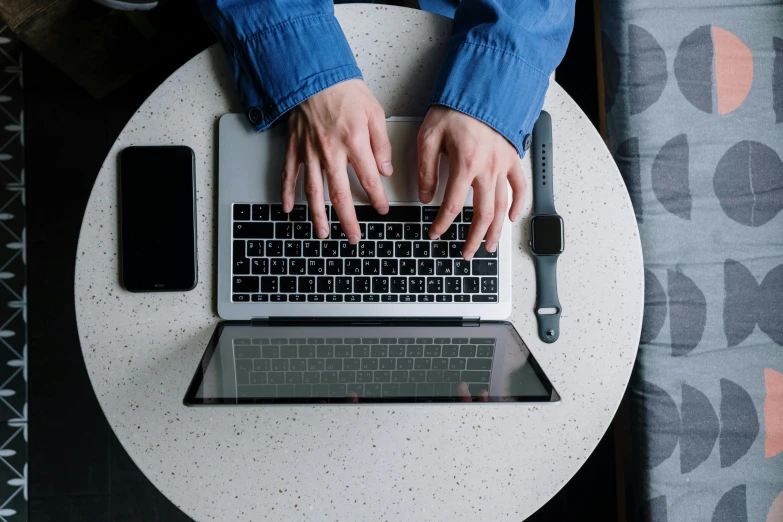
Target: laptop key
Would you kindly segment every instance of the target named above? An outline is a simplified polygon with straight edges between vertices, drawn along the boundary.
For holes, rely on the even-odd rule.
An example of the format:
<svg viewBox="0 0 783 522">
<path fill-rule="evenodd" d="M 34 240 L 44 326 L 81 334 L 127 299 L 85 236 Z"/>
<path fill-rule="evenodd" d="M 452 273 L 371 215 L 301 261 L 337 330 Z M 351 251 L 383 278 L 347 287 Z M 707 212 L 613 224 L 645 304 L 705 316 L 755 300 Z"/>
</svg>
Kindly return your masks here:
<svg viewBox="0 0 783 522">
<path fill-rule="evenodd" d="M 361 363 L 359 358 L 353 357 L 351 358 L 345 358 L 343 361 L 344 370 L 359 370 Z"/>
<path fill-rule="evenodd" d="M 422 239 L 421 234 L 421 225 L 417 224 L 404 224 L 404 239 L 409 240 L 417 240 Z"/>
<path fill-rule="evenodd" d="M 443 277 L 427 277 L 427 293 L 443 293 Z"/>
<path fill-rule="evenodd" d="M 321 244 L 321 253 L 322 257 L 327 258 L 335 258 L 339 257 L 339 246 L 340 242 L 332 240 L 328 241 L 323 241 Z"/>
<path fill-rule="evenodd" d="M 328 398 L 329 394 L 329 384 L 313 384 L 311 388 L 311 398 Z"/>
<path fill-rule="evenodd" d="M 248 240 L 246 247 L 246 253 L 248 257 L 262 257 L 264 254 L 264 242 L 260 241 Z"/>
<path fill-rule="evenodd" d="M 397 370 L 413 370 L 414 361 L 412 358 L 397 358 Z"/>
<path fill-rule="evenodd" d="M 458 355 L 459 347 L 455 345 L 443 345 L 441 351 L 442 357 L 457 357 Z"/>
<path fill-rule="evenodd" d="M 378 358 L 363 358 L 361 361 L 361 370 L 378 370 Z"/>
<path fill-rule="evenodd" d="M 474 371 L 466 370 L 461 372 L 461 380 L 466 382 L 473 383 L 488 383 L 490 379 L 490 371 Z"/>
<path fill-rule="evenodd" d="M 304 258 L 299 258 L 295 259 L 288 259 L 288 273 L 292 275 L 302 275 L 306 274 L 306 269 L 307 263 Z"/>
<path fill-rule="evenodd" d="M 245 242 L 241 240 L 233 240 L 233 256 L 232 265 L 234 274 L 250 274 L 250 262 L 246 256 L 245 247 Z"/>
<path fill-rule="evenodd" d="M 317 371 L 311 371 L 307 372 L 303 372 L 303 383 L 315 384 L 320 383 L 321 372 Z"/>
<path fill-rule="evenodd" d="M 346 294 L 344 297 L 344 301 L 347 302 L 354 303 L 361 302 L 363 297 L 359 294 Z"/>
<path fill-rule="evenodd" d="M 463 241 L 467 240 L 468 235 L 470 226 L 469 224 L 462 224 L 458 225 L 458 239 Z"/>
<path fill-rule="evenodd" d="M 307 398 L 311 397 L 311 386 L 308 384 L 300 384 L 295 386 L 294 397 L 299 398 Z"/>
<path fill-rule="evenodd" d="M 434 260 L 428 259 L 421 259 L 417 261 L 417 271 L 418 275 L 430 276 L 434 274 Z"/>
<path fill-rule="evenodd" d="M 497 258 L 498 253 L 497 250 L 494 252 L 487 252 L 485 248 L 485 242 L 482 242 L 479 247 L 474 256 L 476 258 Z"/>
<path fill-rule="evenodd" d="M 449 256 L 448 243 L 444 241 L 436 241 L 432 242 L 430 247 L 433 258 L 446 258 Z"/>
<path fill-rule="evenodd" d="M 301 384 L 303 378 L 301 372 L 287 372 L 285 376 L 286 384 Z"/>
<path fill-rule="evenodd" d="M 400 262 L 400 275 L 416 275 L 416 261 L 412 259 L 401 259 Z"/>
<path fill-rule="evenodd" d="M 352 383 L 356 381 L 356 371 L 340 371 L 338 374 L 338 379 L 340 383 Z"/>
<path fill-rule="evenodd" d="M 392 277 L 391 287 L 392 291 L 396 294 L 403 294 L 408 292 L 408 280 L 403 277 Z"/>
<path fill-rule="evenodd" d="M 261 284 L 260 283 L 261 292 L 270 293 L 274 293 L 278 292 L 278 278 L 275 276 L 265 276 L 260 278 Z"/>
<path fill-rule="evenodd" d="M 306 370 L 306 359 L 291 359 L 289 362 L 289 369 L 292 371 L 296 371 L 301 372 Z"/>
<path fill-rule="evenodd" d="M 343 295 L 332 294 L 326 296 L 326 302 L 342 302 L 343 300 Z"/>
<path fill-rule="evenodd" d="M 413 257 L 418 258 L 428 258 L 430 254 L 430 243 L 425 241 L 417 241 L 413 243 Z"/>
<path fill-rule="evenodd" d="M 275 237 L 278 239 L 291 239 L 293 236 L 293 224 L 289 222 L 280 222 L 275 224 Z"/>
<path fill-rule="evenodd" d="M 415 293 L 425 293 L 425 277 L 410 277 L 409 280 L 409 291 Z"/>
<path fill-rule="evenodd" d="M 391 382 L 403 383 L 408 382 L 408 371 L 401 370 L 391 371 Z"/>
<path fill-rule="evenodd" d="M 429 370 L 431 367 L 432 359 L 425 357 L 419 357 L 415 359 L 414 366 L 415 370 Z"/>
<path fill-rule="evenodd" d="M 399 297 L 400 302 L 408 302 L 408 303 L 412 302 L 416 302 L 416 295 L 414 294 L 400 294 Z"/>
<path fill-rule="evenodd" d="M 497 277 L 481 277 L 481 293 L 497 293 Z"/>
<path fill-rule="evenodd" d="M 237 345 L 234 349 L 234 355 L 235 359 L 246 359 L 261 358 L 261 350 L 260 346 L 256 345 Z"/>
<path fill-rule="evenodd" d="M 265 246 L 266 252 L 267 257 L 278 257 L 283 255 L 283 240 L 275 240 L 273 241 L 267 241 Z"/>
<path fill-rule="evenodd" d="M 341 398 L 346 396 L 346 384 L 330 384 L 329 391 L 329 397 L 334 398 Z"/>
<path fill-rule="evenodd" d="M 443 382 L 443 372 L 439 370 L 431 370 L 427 371 L 426 378 L 427 382 L 434 383 Z"/>
<path fill-rule="evenodd" d="M 492 359 L 484 358 L 472 358 L 467 360 L 466 370 L 491 370 Z"/>
<path fill-rule="evenodd" d="M 338 382 L 338 375 L 337 371 L 322 371 L 321 374 L 321 383 L 327 383 L 332 384 Z"/>
<path fill-rule="evenodd" d="M 311 345 L 298 345 L 298 356 L 301 358 L 315 358 L 316 354 L 315 351 L 315 346 Z"/>
<path fill-rule="evenodd" d="M 469 207 L 465 206 L 467 207 L 463 207 L 462 216 L 462 221 L 466 223 L 471 223 L 472 221 L 473 214 L 474 210 L 473 207 Z"/>
<path fill-rule="evenodd" d="M 367 225 L 367 239 L 373 240 L 384 239 L 384 225 L 380 223 L 371 223 Z"/>
<path fill-rule="evenodd" d="M 356 379 L 358 383 L 371 383 L 373 378 L 373 372 L 371 371 L 357 371 L 356 375 Z"/>
<path fill-rule="evenodd" d="M 382 397 L 387 398 L 399 397 L 399 385 L 395 383 L 386 383 L 382 385 Z"/>
<path fill-rule="evenodd" d="M 317 292 L 325 294 L 334 292 L 334 277 L 317 277 Z"/>
<path fill-rule="evenodd" d="M 408 345 L 406 349 L 406 353 L 407 357 L 414 357 L 412 358 L 422 357 L 423 355 L 424 346 L 420 344 L 414 344 L 412 345 Z"/>
<path fill-rule="evenodd" d="M 406 385 L 406 392 L 405 396 L 421 398 L 426 399 L 430 397 L 434 396 L 434 387 L 432 383 L 416 383 Z M 413 387 L 410 392 L 407 387 Z M 403 392 L 401 388 L 401 395 Z"/>
<path fill-rule="evenodd" d="M 345 267 L 344 271 L 346 275 L 361 275 L 362 265 L 362 260 L 358 259 L 346 259 L 344 262 Z"/>
<path fill-rule="evenodd" d="M 298 221 L 300 222 L 307 221 L 307 206 L 302 204 L 298 205 L 294 205 L 288 218 L 292 221 Z"/>
<path fill-rule="evenodd" d="M 438 383 L 434 384 L 433 389 L 433 397 L 448 397 L 453 395 L 452 391 L 453 385 L 447 382 Z"/>
<path fill-rule="evenodd" d="M 267 372 L 267 376 L 269 384 L 283 384 L 285 381 L 285 374 L 282 372 L 276 372 Z"/>
<path fill-rule="evenodd" d="M 380 358 L 379 361 L 379 369 L 382 370 L 394 370 L 396 366 L 396 362 L 395 359 L 391 358 Z"/>
<path fill-rule="evenodd" d="M 251 295 L 251 301 L 254 302 L 268 302 L 269 298 L 269 296 L 265 294 L 255 294 Z"/>
<path fill-rule="evenodd" d="M 316 241 L 303 241 L 303 255 L 306 257 L 320 257 L 320 242 Z"/>
<path fill-rule="evenodd" d="M 371 288 L 370 279 L 369 277 L 354 277 L 354 292 L 363 293 L 370 293 Z"/>
<path fill-rule="evenodd" d="M 330 238 L 335 239 L 342 240 L 347 239 L 347 237 L 342 229 L 341 225 L 338 223 L 332 223 L 331 226 Z"/>
<path fill-rule="evenodd" d="M 390 382 L 391 378 L 391 372 L 388 370 L 379 370 L 374 372 L 374 382 L 380 382 L 385 383 Z"/>
<path fill-rule="evenodd" d="M 413 370 L 409 372 L 409 382 L 426 382 L 426 371 L 422 370 Z"/>
<path fill-rule="evenodd" d="M 434 221 L 440 209 L 440 206 L 426 206 L 422 208 L 422 221 L 430 223 Z"/>
<path fill-rule="evenodd" d="M 398 302 L 398 296 L 396 295 L 388 294 L 385 294 L 381 295 L 381 301 L 384 302 Z"/>
<path fill-rule="evenodd" d="M 320 358 L 314 359 L 308 359 L 308 371 L 321 371 L 325 370 L 325 360 Z"/>
<path fill-rule="evenodd" d="M 439 294 L 435 296 L 436 303 L 437 302 L 452 302 L 452 297 L 451 295 L 443 294 Z"/>
<path fill-rule="evenodd" d="M 268 204 L 253 204 L 251 208 L 252 221 L 264 221 L 269 220 L 270 209 Z"/>
<path fill-rule="evenodd" d="M 308 259 L 308 275 L 323 275 L 324 273 L 325 259 L 316 259 L 310 258 L 312 259 Z"/>
<path fill-rule="evenodd" d="M 357 383 L 350 383 L 346 385 L 346 396 L 350 396 L 354 394 L 358 397 L 362 397 L 364 393 L 364 385 Z"/>
<path fill-rule="evenodd" d="M 265 222 L 243 222 L 239 223 L 233 223 L 232 230 L 232 236 L 236 239 L 270 239 L 274 237 L 274 227 L 273 223 Z"/>
<path fill-rule="evenodd" d="M 432 363 L 432 369 L 435 370 L 443 370 L 448 369 L 448 359 L 446 358 L 433 358 Z"/>
<path fill-rule="evenodd" d="M 287 274 L 287 269 L 288 265 L 285 258 L 281 258 L 270 259 L 270 273 L 275 274 L 282 275 Z"/>
<path fill-rule="evenodd" d="M 409 241 L 395 241 L 395 257 L 400 258 L 410 258 L 412 250 L 412 243 Z"/>
<path fill-rule="evenodd" d="M 240 292 L 251 293 L 259 291 L 259 280 L 258 276 L 252 276 L 242 275 L 232 277 L 232 292 Z M 244 300 L 248 301 L 249 297 Z"/>
<path fill-rule="evenodd" d="M 316 358 L 334 358 L 334 347 L 330 345 L 318 345 L 316 348 Z M 339 369 L 337 368 L 330 368 L 327 366 L 327 370 Z M 328 366 L 329 361 L 327 361 Z"/>
<path fill-rule="evenodd" d="M 304 222 L 302 223 L 294 223 L 294 239 L 312 239 L 312 225 L 308 222 Z"/>
<path fill-rule="evenodd" d="M 288 215 L 283 210 L 282 204 L 271 204 L 271 221 L 288 221 Z"/>
<path fill-rule="evenodd" d="M 269 273 L 269 260 L 266 258 L 262 258 L 260 259 L 253 259 L 250 265 L 252 274 L 257 275 L 265 275 Z M 240 273 L 235 270 L 234 273 Z"/>
<path fill-rule="evenodd" d="M 375 258 L 375 241 L 363 241 L 359 243 L 358 256 L 362 258 Z"/>
<path fill-rule="evenodd" d="M 479 293 L 480 288 L 479 281 L 479 277 L 464 277 L 463 280 L 463 291 L 466 293 Z"/>
<path fill-rule="evenodd" d="M 475 302 L 497 302 L 498 300 L 497 295 L 489 294 L 477 294 L 472 296 L 472 301 Z"/>
<path fill-rule="evenodd" d="M 380 275 L 380 259 L 364 259 L 362 263 L 363 267 L 363 275 Z"/>
<path fill-rule="evenodd" d="M 494 348 L 493 346 L 483 345 L 479 345 L 477 348 L 477 357 L 492 357 L 493 355 Z"/>
<path fill-rule="evenodd" d="M 462 303 L 466 302 L 470 302 L 470 300 L 471 300 L 469 295 L 455 295 L 454 297 L 454 301 Z"/>
<path fill-rule="evenodd" d="M 451 276 L 453 272 L 451 259 L 439 259 L 435 261 L 435 271 L 436 275 L 443 276 Z"/>
<path fill-rule="evenodd" d="M 343 259 L 326 259 L 326 275 L 343 275 Z"/>
<path fill-rule="evenodd" d="M 451 358 L 449 361 L 449 370 L 461 370 L 465 369 L 466 359 L 461 357 L 456 358 Z"/>
<path fill-rule="evenodd" d="M 311 293 L 315 292 L 315 277 L 309 276 L 299 276 L 298 281 L 298 288 L 299 292 L 304 293 Z"/>
<path fill-rule="evenodd" d="M 257 359 L 253 361 L 253 371 L 258 372 L 268 372 L 271 368 L 271 364 L 270 359 Z"/>
<path fill-rule="evenodd" d="M 296 277 L 281 277 L 279 281 L 280 289 L 281 292 L 292 293 L 296 292 Z"/>
<path fill-rule="evenodd" d="M 377 257 L 382 258 L 390 258 L 394 256 L 394 242 L 390 241 L 378 241 L 376 244 Z"/>
<path fill-rule="evenodd" d="M 387 293 L 389 290 L 389 278 L 385 277 L 372 277 L 372 292 L 378 294 L 383 293 Z"/>
<path fill-rule="evenodd" d="M 239 398 L 275 398 L 277 395 L 277 387 L 273 385 L 246 385 L 242 386 L 238 386 L 237 389 Z"/>
<path fill-rule="evenodd" d="M 377 398 L 381 397 L 382 387 L 381 383 L 375 384 L 376 383 L 364 384 L 364 397 L 369 398 Z"/>
<path fill-rule="evenodd" d="M 394 259 L 382 259 L 381 262 L 381 275 L 398 275 L 398 260 Z"/>
<path fill-rule="evenodd" d="M 290 240 L 284 242 L 284 248 L 285 256 L 290 258 L 291 257 L 297 257 L 301 256 L 301 241 Z"/>
<path fill-rule="evenodd" d="M 475 275 L 490 275 L 492 276 L 497 275 L 497 260 L 491 259 L 473 259 L 472 262 L 472 273 Z"/>
<path fill-rule="evenodd" d="M 432 294 L 419 294 L 417 297 L 417 301 L 420 302 L 430 303 L 431 302 L 435 302 L 435 296 Z"/>
<path fill-rule="evenodd" d="M 340 257 L 344 258 L 357 257 L 357 245 L 351 244 L 347 241 L 339 241 L 340 249 Z"/>
<path fill-rule="evenodd" d="M 460 371 L 455 371 L 447 370 L 443 372 L 443 378 L 444 382 L 448 382 L 455 383 L 460 381 Z"/>
</svg>

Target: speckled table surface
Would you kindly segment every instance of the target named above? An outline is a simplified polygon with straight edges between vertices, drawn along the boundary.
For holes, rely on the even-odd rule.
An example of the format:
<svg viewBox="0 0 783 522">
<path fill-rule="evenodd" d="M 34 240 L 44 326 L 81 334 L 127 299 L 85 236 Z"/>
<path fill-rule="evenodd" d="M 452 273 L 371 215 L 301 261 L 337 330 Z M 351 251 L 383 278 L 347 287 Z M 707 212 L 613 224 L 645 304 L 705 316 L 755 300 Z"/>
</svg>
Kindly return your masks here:
<svg viewBox="0 0 783 522">
<path fill-rule="evenodd" d="M 533 310 L 535 295 L 534 266 L 526 245 L 531 198 L 513 232 L 514 310 L 510 318 L 563 398 L 556 405 L 366 405 L 360 406 L 187 408 L 181 404 L 184 393 L 216 322 L 215 271 L 216 128 L 221 114 L 240 111 L 221 49 L 214 45 L 189 61 L 151 95 L 128 123 L 109 154 L 94 185 L 82 226 L 77 255 L 75 293 L 78 327 L 87 369 L 101 406 L 120 441 L 141 470 L 169 498 L 195 520 L 456 520 L 471 518 L 523 520 L 551 498 L 582 465 L 609 426 L 630 377 L 641 327 L 643 302 L 642 254 L 634 215 L 623 181 L 601 138 L 577 106 L 554 81 L 544 105 L 553 117 L 556 170 L 555 203 L 566 224 L 566 248 L 559 265 L 560 298 L 563 308 L 560 341 L 548 346 L 538 340 Z M 184 144 L 194 149 L 197 159 L 199 284 L 192 292 L 131 294 L 120 288 L 118 272 L 117 153 L 127 145 Z M 429 87 L 433 83 L 450 31 L 451 21 L 428 13 L 386 6 L 348 5 L 335 9 L 366 80 L 390 116 L 423 116 Z M 529 187 L 530 164 L 524 162 Z"/>
</svg>

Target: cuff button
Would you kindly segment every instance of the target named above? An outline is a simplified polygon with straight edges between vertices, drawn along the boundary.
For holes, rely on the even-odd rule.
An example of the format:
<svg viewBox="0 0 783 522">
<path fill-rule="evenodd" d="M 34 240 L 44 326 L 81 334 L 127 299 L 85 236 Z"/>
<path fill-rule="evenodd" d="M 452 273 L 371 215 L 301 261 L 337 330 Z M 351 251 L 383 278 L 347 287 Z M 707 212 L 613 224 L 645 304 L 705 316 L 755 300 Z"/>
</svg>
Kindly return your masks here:
<svg viewBox="0 0 783 522">
<path fill-rule="evenodd" d="M 252 125 L 256 125 L 260 123 L 263 119 L 263 115 L 260 109 L 256 107 L 252 107 L 247 111 L 247 116 Z"/>
<path fill-rule="evenodd" d="M 531 134 L 526 134 L 523 140 L 523 150 L 527 151 L 530 148 L 532 140 Z"/>
</svg>

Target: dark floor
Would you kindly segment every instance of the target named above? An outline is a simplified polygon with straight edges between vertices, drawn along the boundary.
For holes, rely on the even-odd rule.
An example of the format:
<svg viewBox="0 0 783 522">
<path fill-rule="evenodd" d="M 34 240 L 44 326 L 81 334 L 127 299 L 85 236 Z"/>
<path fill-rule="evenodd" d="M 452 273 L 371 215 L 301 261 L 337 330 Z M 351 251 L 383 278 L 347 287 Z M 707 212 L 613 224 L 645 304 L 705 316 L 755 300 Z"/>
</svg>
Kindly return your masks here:
<svg viewBox="0 0 783 522">
<path fill-rule="evenodd" d="M 25 56 L 25 137 L 27 145 L 27 233 L 29 338 L 29 492 L 31 521 L 140 522 L 173 522 L 190 520 L 157 491 L 132 462 L 111 431 L 101 411 L 87 377 L 77 337 L 73 293 L 75 251 L 83 212 L 93 183 L 108 150 L 130 116 L 160 82 L 186 60 L 210 43 L 212 37 L 198 21 L 190 2 L 178 16 L 187 22 L 176 25 L 189 42 L 132 84 L 102 100 L 96 100 L 29 49 Z M 583 520 L 588 513 L 592 519 L 610 522 L 616 520 L 613 440 L 610 430 L 589 460 L 562 491 L 529 520 L 537 522 Z M 557 73 L 558 80 L 595 123 L 597 119 L 592 11 L 591 2 L 577 2 L 577 22 L 568 55 Z"/>
</svg>

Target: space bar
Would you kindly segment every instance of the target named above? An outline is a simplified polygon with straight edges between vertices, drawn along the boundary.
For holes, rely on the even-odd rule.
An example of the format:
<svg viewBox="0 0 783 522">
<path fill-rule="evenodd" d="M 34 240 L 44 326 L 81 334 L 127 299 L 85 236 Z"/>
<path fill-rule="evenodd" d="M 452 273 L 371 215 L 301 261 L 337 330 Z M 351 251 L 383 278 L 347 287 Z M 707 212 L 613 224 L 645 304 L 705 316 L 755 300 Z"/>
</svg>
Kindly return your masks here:
<svg viewBox="0 0 783 522">
<path fill-rule="evenodd" d="M 390 206 L 387 214 L 381 215 L 371 206 L 367 205 L 355 206 L 358 222 L 421 222 L 421 207 L 416 205 L 408 206 Z M 331 221 L 338 221 L 337 212 L 333 206 L 331 209 Z"/>
</svg>

